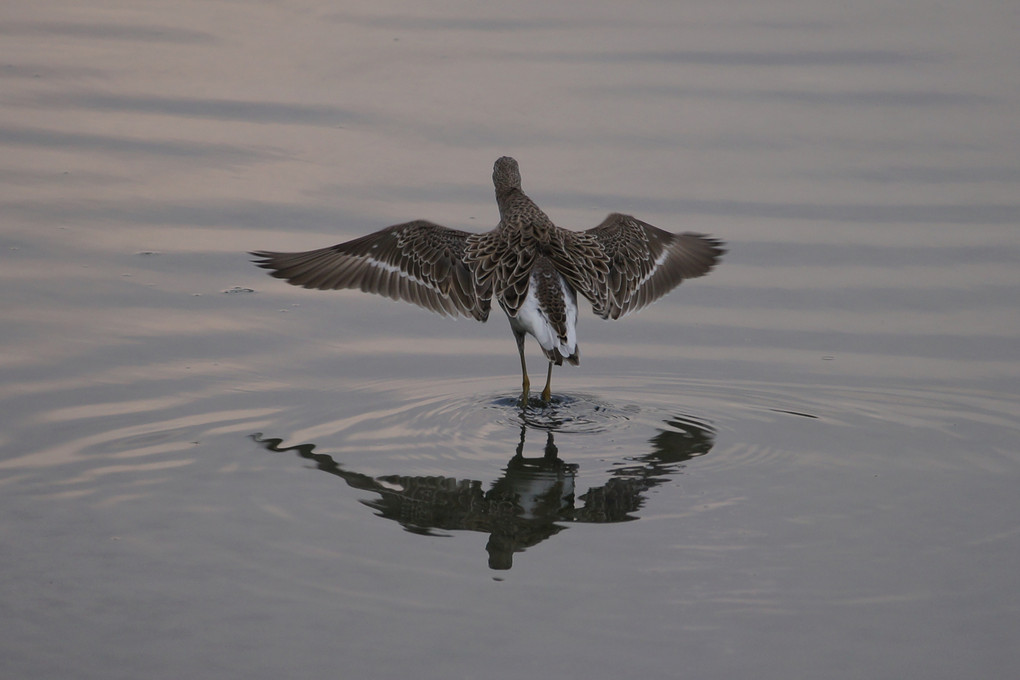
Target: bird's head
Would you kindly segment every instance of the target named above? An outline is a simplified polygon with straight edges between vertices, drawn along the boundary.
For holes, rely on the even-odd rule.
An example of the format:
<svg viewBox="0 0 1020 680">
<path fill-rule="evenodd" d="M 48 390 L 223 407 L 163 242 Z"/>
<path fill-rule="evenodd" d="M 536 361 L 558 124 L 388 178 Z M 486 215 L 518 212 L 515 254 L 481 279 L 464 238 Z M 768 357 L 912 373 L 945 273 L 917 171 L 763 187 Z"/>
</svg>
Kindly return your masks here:
<svg viewBox="0 0 1020 680">
<path fill-rule="evenodd" d="M 497 194 L 508 192 L 512 189 L 521 189 L 521 178 L 518 163 L 513 157 L 505 156 L 498 159 L 494 164 L 493 177 L 493 181 L 495 188 Z"/>
</svg>

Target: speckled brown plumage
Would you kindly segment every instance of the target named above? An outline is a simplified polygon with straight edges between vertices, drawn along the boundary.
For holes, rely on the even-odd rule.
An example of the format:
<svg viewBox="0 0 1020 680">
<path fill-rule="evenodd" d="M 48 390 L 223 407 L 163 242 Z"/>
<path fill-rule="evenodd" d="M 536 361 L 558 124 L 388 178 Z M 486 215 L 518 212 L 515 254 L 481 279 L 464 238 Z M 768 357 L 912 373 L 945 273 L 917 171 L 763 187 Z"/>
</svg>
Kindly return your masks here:
<svg viewBox="0 0 1020 680">
<path fill-rule="evenodd" d="M 506 156 L 495 162 L 493 180 L 501 220 L 495 230 L 477 235 L 421 220 L 395 225 L 357 239 L 326 248 L 298 253 L 254 252 L 258 266 L 270 270 L 271 275 L 306 288 L 329 289 L 354 288 L 406 301 L 445 315 L 462 315 L 486 321 L 493 297 L 509 317 L 520 348 L 526 400 L 529 385 L 523 355 L 523 334 L 535 335 L 551 363 L 577 362 L 576 342 L 573 338 L 576 310 L 570 311 L 576 292 L 591 302 L 594 313 L 605 319 L 617 319 L 662 297 L 684 280 L 708 274 L 725 251 L 720 240 L 694 233 L 672 234 L 627 215 L 612 213 L 599 226 L 579 233 L 559 228 L 522 190 L 518 162 Z M 552 333 L 536 332 L 544 323 Z M 548 380 L 543 396 L 548 399 Z"/>
<path fill-rule="evenodd" d="M 443 315 L 466 315 L 485 322 L 490 311 L 490 295 L 487 286 L 478 285 L 464 260 L 465 243 L 470 234 L 422 220 L 392 226 L 348 242 L 316 250 L 295 253 L 253 252 L 260 267 L 270 270 L 272 276 L 284 279 L 294 285 L 323 290 L 352 288 L 410 302 Z"/>
</svg>

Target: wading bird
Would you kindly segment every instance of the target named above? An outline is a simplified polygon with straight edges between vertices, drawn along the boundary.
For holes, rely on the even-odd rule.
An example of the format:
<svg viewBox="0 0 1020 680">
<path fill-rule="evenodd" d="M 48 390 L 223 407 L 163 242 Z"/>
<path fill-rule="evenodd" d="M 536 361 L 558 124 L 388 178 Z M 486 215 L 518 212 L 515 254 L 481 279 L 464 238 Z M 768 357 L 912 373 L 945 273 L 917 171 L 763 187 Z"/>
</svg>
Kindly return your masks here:
<svg viewBox="0 0 1020 680">
<path fill-rule="evenodd" d="M 624 214 L 612 213 L 598 226 L 580 233 L 560 228 L 522 191 L 519 164 L 512 157 L 501 157 L 494 164 L 493 179 L 501 222 L 493 231 L 479 234 L 452 229 L 423 220 L 399 224 L 344 243 L 311 251 L 290 253 L 254 251 L 256 265 L 294 285 L 323 290 L 351 288 L 403 300 L 444 315 L 462 315 L 486 322 L 493 297 L 507 315 L 519 350 L 523 379 L 522 406 L 528 406 L 530 387 L 524 352 L 525 334 L 536 338 L 549 363 L 542 401 L 549 402 L 552 367 L 567 362 L 577 366 L 579 359 L 576 335 L 577 293 L 590 301 L 594 313 L 604 319 L 617 319 L 653 302 L 687 279 L 703 276 L 715 266 L 724 251 L 722 241 L 695 233 L 672 234 Z"/>
</svg>

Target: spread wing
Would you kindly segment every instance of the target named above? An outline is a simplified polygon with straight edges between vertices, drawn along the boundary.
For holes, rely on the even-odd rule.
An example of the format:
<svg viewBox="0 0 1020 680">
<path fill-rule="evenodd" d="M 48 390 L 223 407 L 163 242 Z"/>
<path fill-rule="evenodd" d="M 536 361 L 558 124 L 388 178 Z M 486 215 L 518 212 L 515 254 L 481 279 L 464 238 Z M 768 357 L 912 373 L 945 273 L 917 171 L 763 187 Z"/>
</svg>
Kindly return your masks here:
<svg viewBox="0 0 1020 680">
<path fill-rule="evenodd" d="M 258 266 L 268 270 L 272 276 L 305 288 L 325 290 L 350 288 L 406 301 L 444 315 L 465 315 L 485 322 L 490 310 L 491 285 L 476 285 L 474 276 L 463 260 L 467 240 L 474 235 L 422 220 L 389 227 L 351 241 L 312 251 L 289 253 L 262 251 L 251 252 Z"/>
<path fill-rule="evenodd" d="M 669 292 L 684 280 L 705 275 L 713 268 L 725 252 L 722 241 L 699 234 L 690 233 L 674 234 L 657 228 L 628 215 L 615 213 L 608 216 L 599 226 L 581 233 L 589 235 L 598 241 L 608 259 L 609 267 L 604 294 L 591 296 L 579 289 L 592 302 L 594 312 L 603 318 L 615 319 L 646 306 Z"/>
</svg>

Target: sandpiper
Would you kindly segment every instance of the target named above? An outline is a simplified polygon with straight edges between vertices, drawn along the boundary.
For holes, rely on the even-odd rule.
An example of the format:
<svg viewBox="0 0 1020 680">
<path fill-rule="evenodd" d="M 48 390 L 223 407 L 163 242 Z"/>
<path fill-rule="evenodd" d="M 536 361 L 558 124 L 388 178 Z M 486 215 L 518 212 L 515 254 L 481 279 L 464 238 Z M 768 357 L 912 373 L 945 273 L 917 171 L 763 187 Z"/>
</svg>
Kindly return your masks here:
<svg viewBox="0 0 1020 680">
<path fill-rule="evenodd" d="M 440 314 L 487 320 L 493 297 L 507 315 L 519 350 L 523 378 L 522 405 L 527 407 L 531 388 L 523 350 L 526 333 L 537 339 L 549 363 L 542 401 L 549 403 L 552 367 L 567 362 L 577 366 L 579 359 L 576 332 L 578 292 L 592 304 L 593 313 L 604 319 L 617 319 L 657 300 L 685 280 L 707 274 L 725 252 L 722 241 L 697 233 L 672 234 L 625 214 L 612 213 L 598 226 L 580 233 L 560 228 L 522 191 L 519 164 L 512 157 L 501 157 L 494 163 L 493 180 L 501 220 L 494 230 L 480 234 L 451 229 L 422 219 L 396 225 L 350 241 L 317 250 L 291 253 L 254 251 L 255 264 L 294 285 L 323 290 L 353 288 L 410 302 Z"/>
</svg>

